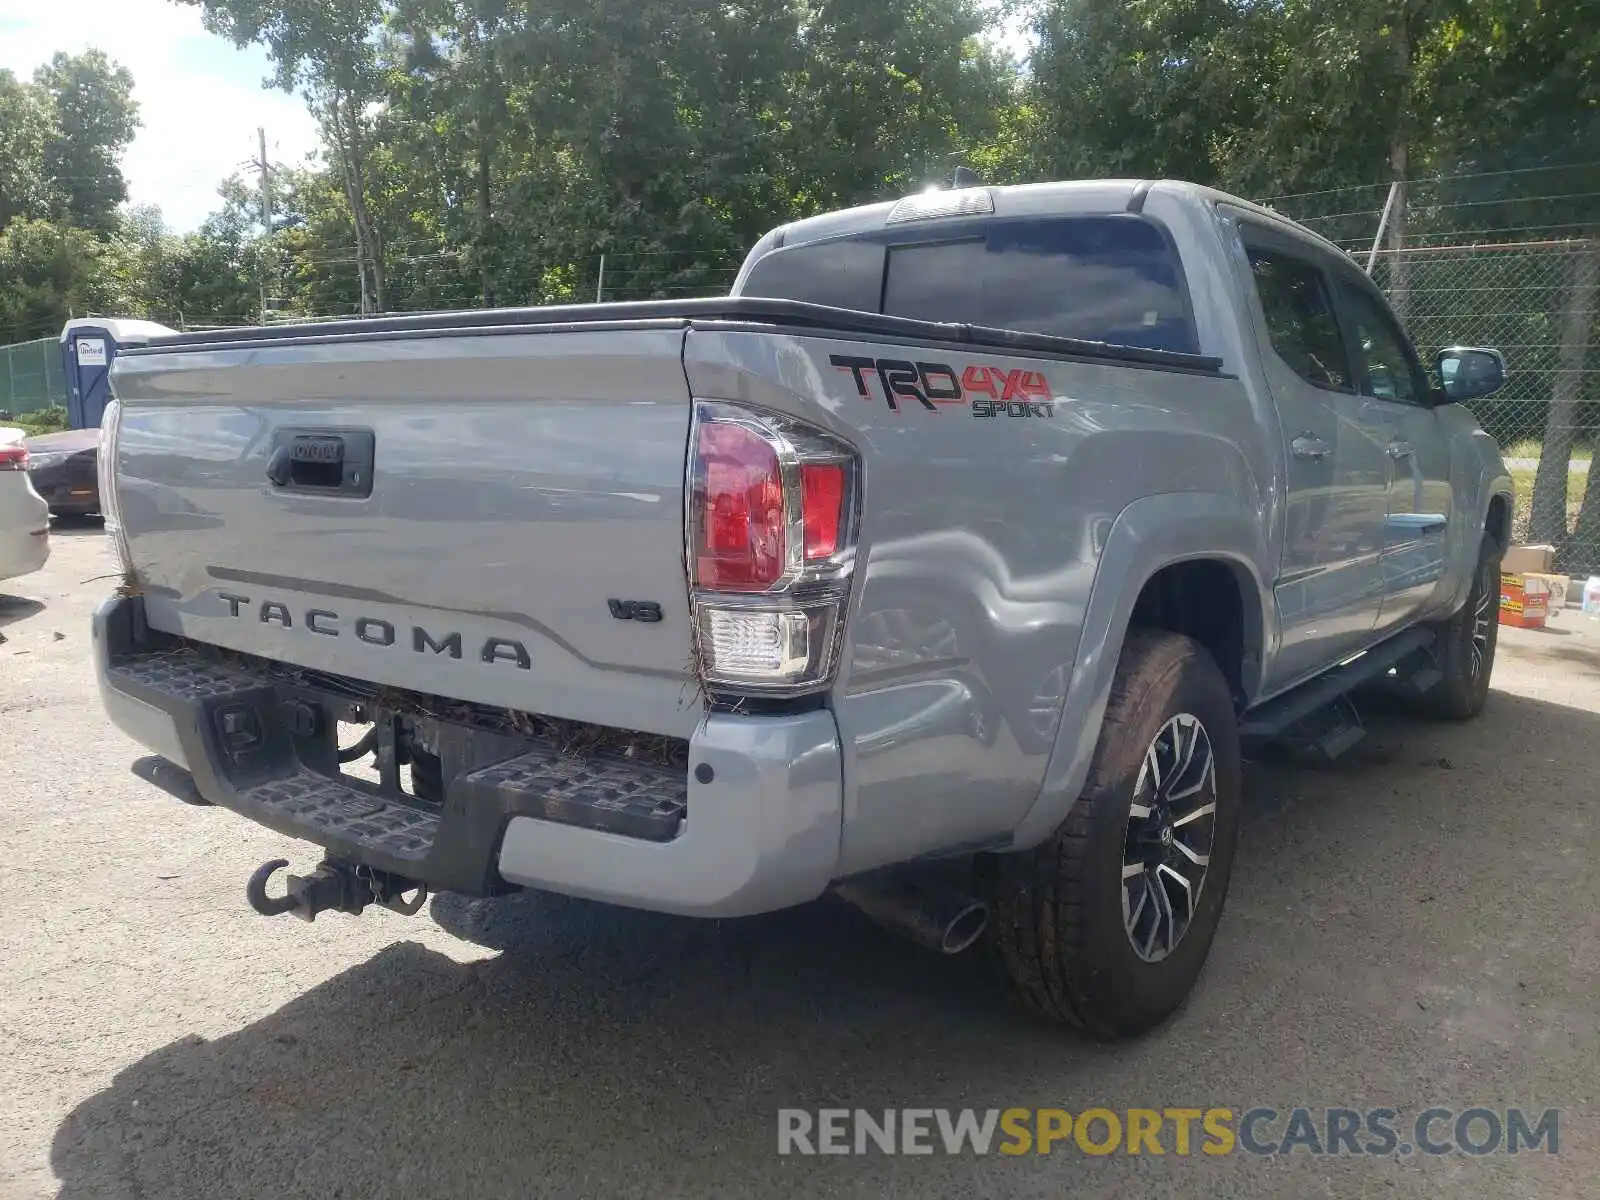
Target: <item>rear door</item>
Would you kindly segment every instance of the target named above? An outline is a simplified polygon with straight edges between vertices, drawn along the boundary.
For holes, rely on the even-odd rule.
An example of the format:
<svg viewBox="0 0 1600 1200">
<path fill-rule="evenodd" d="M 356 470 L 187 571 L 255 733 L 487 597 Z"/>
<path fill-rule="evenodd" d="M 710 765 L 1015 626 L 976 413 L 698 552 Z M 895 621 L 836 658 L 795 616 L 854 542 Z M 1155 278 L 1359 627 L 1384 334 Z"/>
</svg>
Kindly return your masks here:
<svg viewBox="0 0 1600 1200">
<path fill-rule="evenodd" d="M 1388 428 L 1377 400 L 1361 394 L 1335 308 L 1332 283 L 1320 250 L 1276 230 L 1242 222 L 1241 229 L 1259 306 L 1257 340 L 1266 376 L 1279 414 L 1286 466 L 1283 552 L 1275 590 L 1283 637 L 1266 682 L 1271 689 L 1283 687 L 1363 648 L 1372 638 L 1383 596 L 1381 565 L 1389 486 Z"/>
<path fill-rule="evenodd" d="M 1453 510 L 1449 443 L 1430 404 L 1431 390 L 1427 377 L 1404 331 L 1373 284 L 1354 270 L 1342 273 L 1335 286 L 1361 392 L 1378 404 L 1389 432 L 1385 449 L 1392 462 L 1382 563 L 1385 595 L 1378 626 L 1385 631 L 1411 618 L 1430 603 L 1444 577 L 1450 515 Z"/>
</svg>

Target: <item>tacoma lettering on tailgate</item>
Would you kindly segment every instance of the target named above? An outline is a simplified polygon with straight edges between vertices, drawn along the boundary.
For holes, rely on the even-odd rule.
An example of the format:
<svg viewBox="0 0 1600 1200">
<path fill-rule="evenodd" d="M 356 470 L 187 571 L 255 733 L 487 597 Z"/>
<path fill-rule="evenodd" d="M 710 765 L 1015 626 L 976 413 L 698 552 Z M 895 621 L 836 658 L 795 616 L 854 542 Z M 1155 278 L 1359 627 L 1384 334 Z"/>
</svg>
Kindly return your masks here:
<svg viewBox="0 0 1600 1200">
<path fill-rule="evenodd" d="M 219 593 L 233 618 L 280 626 L 285 629 L 301 628 L 320 636 L 339 637 L 348 634 L 367 644 L 380 647 L 406 649 L 415 653 L 440 655 L 455 659 L 463 658 L 463 636 L 458 630 L 436 634 L 419 625 L 409 626 L 409 641 L 402 641 L 394 623 L 378 617 L 341 614 L 333 610 L 318 608 L 293 610 L 285 603 L 273 600 L 258 600 L 239 594 Z M 521 640 L 487 636 L 476 650 L 476 658 L 486 664 L 503 663 L 524 670 L 531 669 L 531 655 Z"/>
</svg>

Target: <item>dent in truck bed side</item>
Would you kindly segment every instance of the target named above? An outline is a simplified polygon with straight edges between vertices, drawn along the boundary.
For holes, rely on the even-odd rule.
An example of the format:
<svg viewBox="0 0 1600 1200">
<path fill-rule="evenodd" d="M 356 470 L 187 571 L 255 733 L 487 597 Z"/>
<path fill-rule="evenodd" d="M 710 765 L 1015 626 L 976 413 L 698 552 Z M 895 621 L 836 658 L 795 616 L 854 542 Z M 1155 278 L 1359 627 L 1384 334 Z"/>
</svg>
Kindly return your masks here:
<svg viewBox="0 0 1600 1200">
<path fill-rule="evenodd" d="M 1258 694 L 1266 655 L 1279 638 L 1277 612 L 1270 587 L 1272 559 L 1259 519 L 1240 507 L 1237 497 L 1214 493 L 1169 493 L 1142 498 L 1127 506 L 1111 527 L 1085 610 L 1085 637 L 1080 644 L 1066 692 L 1059 730 L 1035 803 L 1014 828 L 1012 847 L 1022 851 L 1040 843 L 1061 823 L 1080 794 L 1089 773 L 1103 717 L 1136 600 L 1144 584 L 1165 566 L 1199 557 L 1222 560 L 1231 567 L 1243 601 L 1246 656 L 1242 686 L 1246 695 Z"/>
<path fill-rule="evenodd" d="M 1148 492 L 1152 479 L 1178 498 L 1163 511 L 1213 514 L 1212 522 L 1187 527 L 1221 540 L 1158 545 L 1179 558 L 1198 545 L 1241 556 L 1253 579 L 1270 574 L 1262 514 L 1268 507 L 1265 433 L 1237 379 L 985 351 L 924 341 L 900 345 L 773 331 L 761 333 L 695 328 L 685 344 L 686 369 L 694 396 L 756 404 L 829 425 L 864 455 L 865 499 L 846 650 L 833 694 L 846 766 L 842 874 L 962 846 L 1011 844 L 1012 832 L 1035 807 L 1057 740 L 1064 700 L 1082 672 L 1076 665 L 1092 584 L 1119 516 Z M 859 368 L 859 360 L 900 362 L 902 356 L 949 400 L 931 408 L 908 396 L 891 409 L 877 367 Z M 1045 381 L 1048 416 L 1020 401 L 995 411 L 989 394 L 967 387 L 957 402 L 948 380 L 988 383 L 1032 372 Z M 1088 718 L 1091 707 L 1074 696 L 1073 719 Z M 1102 646 L 1108 632 L 1097 628 L 1089 636 Z"/>
</svg>

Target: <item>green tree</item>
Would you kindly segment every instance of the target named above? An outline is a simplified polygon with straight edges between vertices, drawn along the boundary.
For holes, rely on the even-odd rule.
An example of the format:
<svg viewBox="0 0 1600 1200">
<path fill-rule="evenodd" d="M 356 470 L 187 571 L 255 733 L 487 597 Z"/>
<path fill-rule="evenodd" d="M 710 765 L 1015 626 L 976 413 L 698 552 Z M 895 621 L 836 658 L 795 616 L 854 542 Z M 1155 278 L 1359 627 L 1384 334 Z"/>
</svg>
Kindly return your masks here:
<svg viewBox="0 0 1600 1200">
<path fill-rule="evenodd" d="M 1274 45 L 1250 46 L 1259 31 L 1247 6 L 1220 0 L 1046 0 L 1035 20 L 1036 49 L 1031 59 L 1032 99 L 1040 114 L 1039 164 L 1050 177 L 1165 176 L 1219 184 L 1228 176 L 1231 143 L 1251 124 L 1281 56 Z"/>
<path fill-rule="evenodd" d="M 500 58 L 513 122 L 501 211 L 519 213 L 526 236 L 503 238 L 516 285 L 536 293 L 544 288 L 549 269 L 566 264 L 590 264 L 606 252 L 613 280 L 634 295 L 706 288 L 762 220 L 768 225 L 791 210 L 782 167 L 793 113 L 785 85 L 794 68 L 795 17 L 788 5 L 767 0 L 708 7 L 693 0 L 659 0 L 643 6 L 623 0 L 569 1 L 503 24 Z"/>
<path fill-rule="evenodd" d="M 398 68 L 391 76 L 390 131 L 398 165 L 428 186 L 425 194 L 443 199 L 439 231 L 470 250 L 461 265 L 477 271 L 480 303 L 494 305 L 498 228 L 495 220 L 497 168 L 508 115 L 507 84 L 501 72 L 499 41 L 521 11 L 503 0 L 403 0 L 391 22 L 394 31 L 391 52 Z"/>
<path fill-rule="evenodd" d="M 57 332 L 69 316 L 90 311 L 108 311 L 116 309 L 120 296 L 114 273 L 105 269 L 106 245 L 88 231 L 41 220 L 22 219 L 11 222 L 0 234 L 0 326 L 6 340 L 21 341 Z"/>
<path fill-rule="evenodd" d="M 1002 141 L 1001 121 L 1014 109 L 1018 80 L 1015 65 L 979 36 L 996 26 L 1001 10 L 974 0 L 809 0 L 802 12 L 799 42 L 803 66 L 795 93 L 795 180 L 804 207 L 822 209 L 892 195 L 948 178 L 957 159 L 971 159 L 980 147 L 997 147 Z"/>
<path fill-rule="evenodd" d="M 387 11 L 381 0 L 181 0 L 203 9 L 205 27 L 241 45 L 256 43 L 266 47 L 275 67 L 274 84 L 287 91 L 299 91 L 321 123 L 330 160 L 341 180 L 351 209 L 362 294 L 362 312 L 386 308 L 384 240 L 369 207 L 368 174 L 371 168 L 371 107 L 384 98 L 375 45 Z"/>
<path fill-rule="evenodd" d="M 18 80 L 11 71 L 0 70 L 0 230 L 19 217 L 46 218 L 58 207 L 59 199 L 45 164 L 45 149 L 55 136 L 54 112 L 38 89 Z"/>
<path fill-rule="evenodd" d="M 54 118 L 43 156 L 45 174 L 59 192 L 61 206 L 57 216 L 78 227 L 108 233 L 116 227 L 116 207 L 127 198 L 127 188 L 119 166 L 120 156 L 132 139 L 139 124 L 131 74 L 100 51 L 91 49 L 78 56 L 59 53 L 35 72 L 34 83 L 52 108 Z"/>
</svg>

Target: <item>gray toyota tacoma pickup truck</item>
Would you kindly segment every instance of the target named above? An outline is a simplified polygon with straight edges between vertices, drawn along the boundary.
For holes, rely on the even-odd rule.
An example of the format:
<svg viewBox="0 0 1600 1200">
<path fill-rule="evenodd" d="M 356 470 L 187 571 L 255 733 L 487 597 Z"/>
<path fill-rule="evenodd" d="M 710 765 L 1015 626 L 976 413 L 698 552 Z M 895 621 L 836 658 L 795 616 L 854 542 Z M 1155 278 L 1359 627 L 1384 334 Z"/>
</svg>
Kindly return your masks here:
<svg viewBox="0 0 1600 1200">
<path fill-rule="evenodd" d="M 417 908 L 429 890 L 484 895 L 532 887 L 662 912 L 724 918 L 794 906 L 833 891 L 889 926 L 950 952 L 987 933 L 1026 1005 L 1103 1037 L 1134 1036 L 1171 1014 L 1194 985 L 1219 923 L 1240 825 L 1242 744 L 1284 736 L 1335 754 L 1360 734 L 1348 695 L 1377 688 L 1440 718 L 1469 719 L 1483 708 L 1496 644 L 1499 558 L 1511 532 L 1512 484 L 1496 446 L 1458 401 L 1494 392 L 1505 373 L 1497 352 L 1453 346 L 1425 367 L 1377 288 L 1338 248 L 1266 209 L 1191 184 L 1126 180 L 940 190 L 788 224 L 759 240 L 727 298 L 392 317 L 172 336 L 120 354 L 104 433 L 102 500 L 127 579 L 94 619 L 100 692 L 115 724 L 152 752 L 134 770 L 182 798 L 219 805 L 324 849 L 319 866 L 274 882 L 275 860 L 245 883 L 249 902 L 265 914 Z"/>
</svg>

